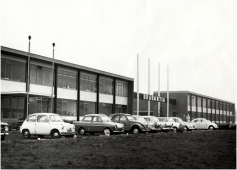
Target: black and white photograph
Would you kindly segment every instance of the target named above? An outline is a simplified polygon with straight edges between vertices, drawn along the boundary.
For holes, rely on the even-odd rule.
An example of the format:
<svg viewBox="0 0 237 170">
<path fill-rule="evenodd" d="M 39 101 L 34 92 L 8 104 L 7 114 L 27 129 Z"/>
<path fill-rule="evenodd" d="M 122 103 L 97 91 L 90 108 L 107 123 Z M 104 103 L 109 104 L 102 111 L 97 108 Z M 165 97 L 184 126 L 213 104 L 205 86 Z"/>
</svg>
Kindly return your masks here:
<svg viewBox="0 0 237 170">
<path fill-rule="evenodd" d="M 1 50 L 1 169 L 236 169 L 236 146 L 237 58 L 237 0 L 68 0 L 0 0 L 1 13 L 0 38 Z"/>
</svg>

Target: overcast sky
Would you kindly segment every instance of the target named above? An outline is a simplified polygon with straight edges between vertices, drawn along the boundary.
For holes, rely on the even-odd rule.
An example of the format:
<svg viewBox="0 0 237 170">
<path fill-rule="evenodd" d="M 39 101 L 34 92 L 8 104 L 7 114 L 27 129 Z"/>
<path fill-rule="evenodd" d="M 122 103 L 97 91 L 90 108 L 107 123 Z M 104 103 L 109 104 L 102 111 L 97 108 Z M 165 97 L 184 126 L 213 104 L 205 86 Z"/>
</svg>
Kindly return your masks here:
<svg viewBox="0 0 237 170">
<path fill-rule="evenodd" d="M 28 51 L 28 36 L 32 35 L 31 46 L 31 52 L 37 54 L 49 57 L 52 57 L 52 43 L 56 43 L 55 50 L 55 58 L 61 60 L 109 72 L 129 77 L 134 78 L 134 91 L 137 91 L 137 54 L 139 55 L 140 63 L 140 93 L 148 93 L 148 58 L 150 58 L 151 64 L 151 93 L 158 90 L 158 62 L 160 62 L 161 68 L 161 90 L 167 90 L 167 66 L 169 66 L 169 91 L 186 90 L 229 101 L 236 103 L 237 68 L 236 59 L 237 36 L 236 32 L 237 24 L 237 4 L 235 0 L 132 0 L 85 0 L 81 1 L 77 0 L 72 0 L 68 1 L 64 0 L 39 1 L 25 0 L 18 1 L 7 0 L 5 1 L 1 0 L 1 45 L 12 48 L 24 51 Z"/>
</svg>

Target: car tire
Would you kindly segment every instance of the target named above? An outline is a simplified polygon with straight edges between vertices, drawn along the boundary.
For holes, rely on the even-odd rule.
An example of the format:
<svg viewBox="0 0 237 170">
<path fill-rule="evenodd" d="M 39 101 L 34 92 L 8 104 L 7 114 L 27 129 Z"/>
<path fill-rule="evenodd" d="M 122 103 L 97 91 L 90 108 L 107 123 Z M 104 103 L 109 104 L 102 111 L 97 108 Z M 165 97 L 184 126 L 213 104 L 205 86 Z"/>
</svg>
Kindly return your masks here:
<svg viewBox="0 0 237 170">
<path fill-rule="evenodd" d="M 209 126 L 208 130 L 212 131 L 213 129 L 214 131 L 214 127 L 213 126 Z"/>
<path fill-rule="evenodd" d="M 31 134 L 30 134 L 29 130 L 23 130 L 23 132 L 22 133 L 24 138 L 30 138 Z"/>
<path fill-rule="evenodd" d="M 39 138 L 44 138 L 44 135 L 38 135 Z"/>
<path fill-rule="evenodd" d="M 105 128 L 104 130 L 104 134 L 108 136 L 110 136 L 112 132 L 111 131 L 109 128 Z"/>
<path fill-rule="evenodd" d="M 134 127 L 132 130 L 132 134 L 139 134 L 140 130 L 138 127 Z"/>
<path fill-rule="evenodd" d="M 1 135 L 1 141 L 4 141 L 5 139 L 5 135 Z"/>
<path fill-rule="evenodd" d="M 51 133 L 51 137 L 55 139 L 58 138 L 62 137 L 61 136 L 61 135 L 58 130 L 53 130 Z"/>
<path fill-rule="evenodd" d="M 84 128 L 80 128 L 78 132 L 80 135 L 85 135 L 86 133 L 85 129 Z"/>
<path fill-rule="evenodd" d="M 175 127 L 173 127 L 173 132 L 176 133 L 177 132 L 177 128 Z"/>
</svg>

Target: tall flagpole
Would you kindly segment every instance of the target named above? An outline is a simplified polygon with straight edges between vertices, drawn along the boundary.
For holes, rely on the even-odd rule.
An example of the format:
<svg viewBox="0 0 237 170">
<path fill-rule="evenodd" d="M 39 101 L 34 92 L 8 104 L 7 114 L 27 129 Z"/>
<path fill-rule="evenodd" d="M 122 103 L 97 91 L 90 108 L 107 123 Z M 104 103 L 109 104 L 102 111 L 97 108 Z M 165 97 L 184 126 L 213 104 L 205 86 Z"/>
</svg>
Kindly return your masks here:
<svg viewBox="0 0 237 170">
<path fill-rule="evenodd" d="M 169 66 L 167 66 L 167 119 L 169 116 Z"/>
<path fill-rule="evenodd" d="M 28 59 L 27 70 L 28 68 L 27 73 L 27 95 L 26 104 L 27 102 L 26 107 L 26 113 L 28 117 L 29 113 L 29 98 L 30 84 L 30 44 L 31 36 L 28 36 L 29 41 L 28 54 Z"/>
<path fill-rule="evenodd" d="M 160 96 L 160 61 L 158 64 L 158 99 Z M 160 101 L 158 101 L 158 116 L 160 116 Z"/>
<path fill-rule="evenodd" d="M 139 57 L 137 53 L 137 115 L 139 115 Z"/>
<path fill-rule="evenodd" d="M 54 51 L 55 43 L 51 44 L 53 45 L 53 53 L 52 66 L 52 86 L 51 99 L 51 110 L 53 114 L 53 105 L 54 91 Z"/>
<path fill-rule="evenodd" d="M 148 60 L 148 96 L 150 95 L 150 57 Z M 148 99 L 148 116 L 150 116 L 150 103 L 149 96 Z"/>
</svg>

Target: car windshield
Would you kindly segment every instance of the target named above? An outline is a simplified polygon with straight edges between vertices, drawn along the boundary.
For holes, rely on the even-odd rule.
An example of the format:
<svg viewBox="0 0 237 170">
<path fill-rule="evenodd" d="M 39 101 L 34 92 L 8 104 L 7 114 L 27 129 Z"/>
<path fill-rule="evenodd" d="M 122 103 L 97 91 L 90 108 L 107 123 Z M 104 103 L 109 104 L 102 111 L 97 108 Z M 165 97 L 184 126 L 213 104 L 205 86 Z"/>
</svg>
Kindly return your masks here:
<svg viewBox="0 0 237 170">
<path fill-rule="evenodd" d="M 140 122 L 146 122 L 146 120 L 142 117 L 134 117 L 134 119 Z"/>
<path fill-rule="evenodd" d="M 58 115 L 51 115 L 50 118 L 51 121 L 54 122 L 63 122 L 62 118 Z"/>
<path fill-rule="evenodd" d="M 176 118 L 180 121 L 178 122 L 182 122 L 184 121 L 180 118 Z"/>
<path fill-rule="evenodd" d="M 153 122 L 159 122 L 159 119 L 156 117 L 152 117 L 149 119 Z"/>
<path fill-rule="evenodd" d="M 132 116 L 128 115 L 125 116 L 129 119 L 127 120 L 134 120 L 134 118 Z"/>
<path fill-rule="evenodd" d="M 100 116 L 100 118 L 101 118 L 103 122 L 111 122 L 110 118 L 106 116 Z"/>
</svg>

